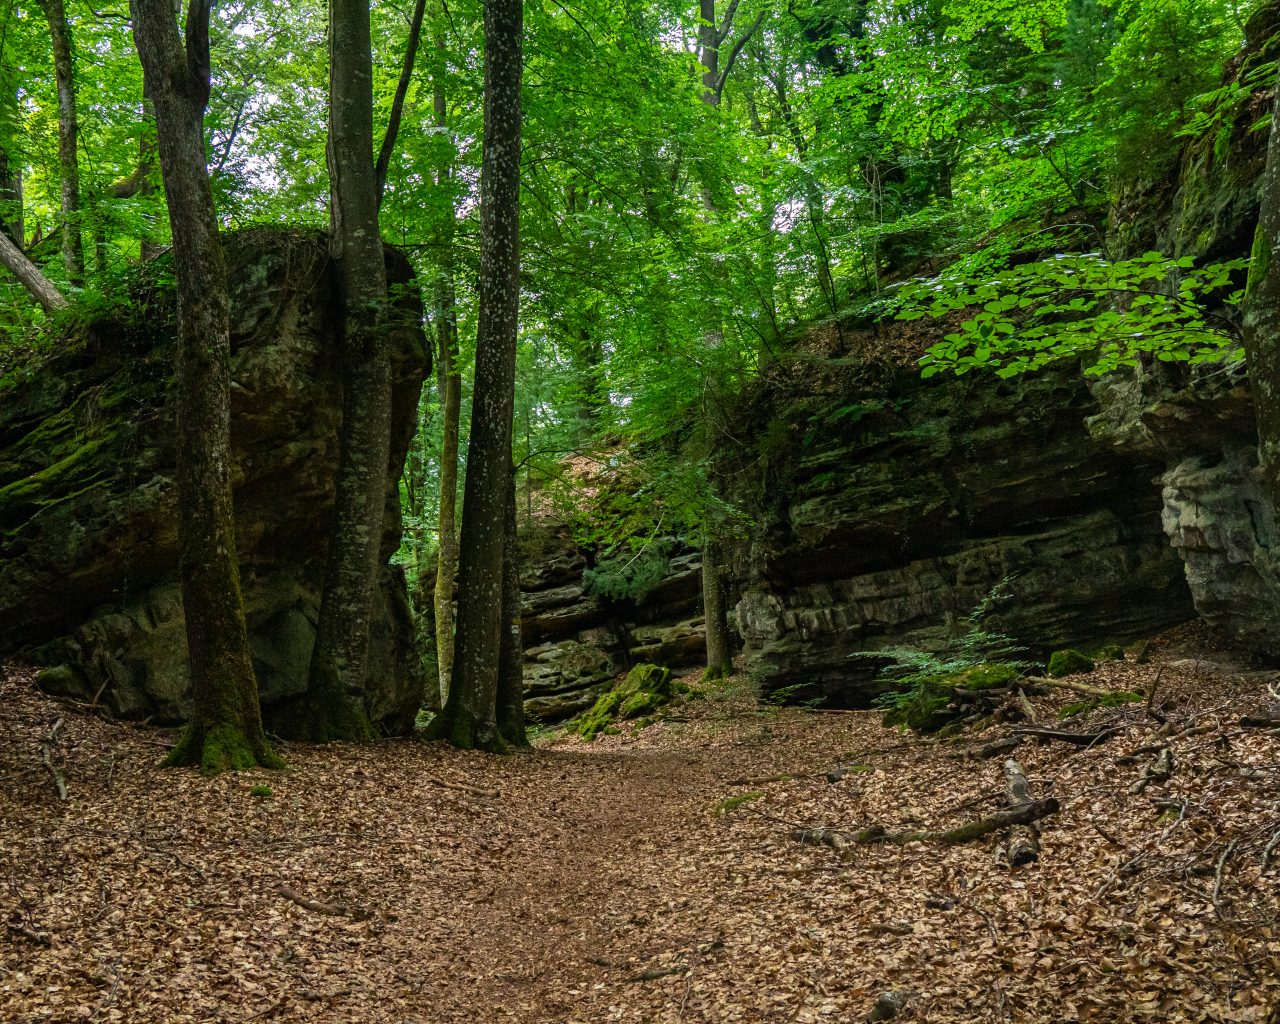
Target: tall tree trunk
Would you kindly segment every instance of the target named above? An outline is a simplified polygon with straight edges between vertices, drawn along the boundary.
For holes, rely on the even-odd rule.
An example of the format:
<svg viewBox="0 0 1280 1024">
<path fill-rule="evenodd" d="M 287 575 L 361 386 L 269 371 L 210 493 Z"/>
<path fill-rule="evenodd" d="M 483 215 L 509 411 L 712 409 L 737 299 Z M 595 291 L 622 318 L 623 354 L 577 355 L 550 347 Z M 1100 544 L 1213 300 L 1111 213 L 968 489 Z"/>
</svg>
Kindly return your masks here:
<svg viewBox="0 0 1280 1024">
<path fill-rule="evenodd" d="M 211 0 L 193 0 L 187 14 L 185 48 L 169 0 L 130 0 L 135 41 L 155 105 L 160 157 L 171 225 L 178 294 L 177 409 L 180 572 L 195 715 L 168 759 L 170 765 L 199 765 L 208 773 L 259 766 L 282 766 L 263 735 L 256 682 L 252 669 L 239 580 L 232 504 L 229 401 L 230 357 L 228 297 L 225 268 L 205 159 L 203 119 L 210 83 L 208 24 Z"/>
<path fill-rule="evenodd" d="M 439 385 L 442 415 L 442 432 L 438 525 L 439 550 L 434 596 L 436 648 L 441 702 L 447 701 L 454 657 L 454 598 L 459 550 L 456 518 L 458 465 L 460 442 L 461 374 L 459 364 L 458 333 L 453 251 L 456 214 L 451 203 L 443 234 L 441 264 L 435 283 L 435 298 L 439 345 Z M 437 65 L 433 83 L 433 101 L 435 126 L 442 129 L 447 127 L 447 100 L 445 90 L 444 61 L 446 45 L 442 20 L 437 17 L 434 37 Z M 441 190 L 449 186 L 452 168 L 444 161 L 436 170 L 436 187 Z"/>
<path fill-rule="evenodd" d="M 500 642 L 499 673 L 496 706 L 498 732 L 508 747 L 528 747 L 524 709 L 523 672 L 523 650 L 521 622 L 520 560 L 518 546 L 518 519 L 516 499 L 516 478 L 514 468 L 510 475 L 504 529 L 502 608 L 502 634 Z"/>
<path fill-rule="evenodd" d="M 727 603 L 723 576 L 719 562 L 718 524 L 709 516 L 703 521 L 702 582 L 708 676 L 724 676 L 731 673 L 731 646 L 727 615 Z M 715 0 L 700 0 L 699 60 L 704 69 L 702 101 L 708 106 L 718 109 L 725 82 L 737 54 L 760 25 L 760 19 L 734 44 L 729 61 L 720 70 L 720 49 L 731 32 L 738 0 L 731 0 L 722 25 L 717 27 L 715 20 Z M 715 347 L 722 343 L 722 333 L 717 327 L 706 331 L 705 345 Z M 703 200 L 707 213 L 714 216 L 716 209 L 710 190 L 705 190 Z M 704 414 L 709 418 L 719 413 L 709 407 Z"/>
<path fill-rule="evenodd" d="M 75 82 L 70 29 L 66 16 L 63 0 L 40 0 L 50 31 L 58 98 L 59 158 L 61 180 L 62 250 L 69 280 L 74 284 L 83 283 L 84 263 L 79 195 L 80 191 L 77 148 L 78 128 Z"/>
<path fill-rule="evenodd" d="M 13 273 L 36 300 L 48 313 L 65 308 L 68 304 L 66 299 L 58 289 L 10 238 L 7 233 L 0 231 L 0 263 Z"/>
<path fill-rule="evenodd" d="M 715 677 L 729 676 L 732 672 L 731 647 L 727 618 L 727 597 L 719 543 L 709 527 L 705 532 L 702 553 L 702 587 L 706 629 L 706 655 L 708 676 Z"/>
<path fill-rule="evenodd" d="M 343 417 L 333 525 L 326 562 L 325 581 L 307 689 L 288 728 L 292 734 L 317 742 L 371 739 L 372 731 L 364 705 L 370 623 L 381 554 L 391 430 L 391 371 L 385 310 L 387 290 L 372 153 L 372 57 L 368 0 L 330 0 L 330 69 L 328 158 L 331 187 L 331 251 L 337 262 L 343 306 Z"/>
<path fill-rule="evenodd" d="M 519 297 L 519 191 L 521 115 L 522 0 L 485 0 L 484 135 L 482 163 L 479 310 L 475 380 L 460 543 L 458 619 L 453 677 L 446 706 L 433 723 L 433 734 L 464 748 L 504 749 L 496 718 L 500 654 L 505 522 L 510 478 Z"/>
<path fill-rule="evenodd" d="M 0 233 L 5 234 L 21 251 L 25 245 L 25 233 L 21 160 L 0 145 Z M 8 116 L 8 112 L 0 108 L 0 118 Z M 14 98 L 6 95 L 3 102 L 11 103 Z"/>
</svg>

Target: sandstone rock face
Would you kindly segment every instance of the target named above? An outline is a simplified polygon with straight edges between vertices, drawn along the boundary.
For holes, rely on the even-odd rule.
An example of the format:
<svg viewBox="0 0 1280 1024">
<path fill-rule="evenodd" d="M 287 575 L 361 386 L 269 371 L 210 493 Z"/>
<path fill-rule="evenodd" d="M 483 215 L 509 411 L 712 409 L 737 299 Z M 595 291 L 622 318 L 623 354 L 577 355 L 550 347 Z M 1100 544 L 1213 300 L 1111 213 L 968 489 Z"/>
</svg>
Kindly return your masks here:
<svg viewBox="0 0 1280 1024">
<path fill-rule="evenodd" d="M 0 390 L 0 655 L 21 651 L 48 666 L 42 685 L 98 702 L 122 716 L 179 721 L 189 712 L 184 623 L 177 579 L 177 518 L 170 383 L 173 352 L 173 298 L 152 288 L 137 298 L 144 306 L 108 314 L 72 334 L 29 378 Z M 341 406 L 335 285 L 319 234 L 256 230 L 227 240 L 232 294 L 233 374 L 232 415 L 238 548 L 253 655 L 268 725 L 275 705 L 305 688 L 330 521 Z M 373 720 L 392 733 L 410 729 L 421 702 L 421 680 L 403 574 L 388 565 L 379 588 L 367 699 Z M 414 426 L 417 397 L 429 365 L 415 299 L 402 300 L 397 315 L 393 477 L 397 480 Z M 388 558 L 400 541 L 398 486 L 388 487 L 384 550 Z M 391 280 L 410 283 L 411 271 L 402 256 L 388 253 Z"/>
<path fill-rule="evenodd" d="M 527 715 L 534 720 L 553 721 L 587 710 L 618 675 L 637 663 L 650 662 L 676 668 L 705 664 L 705 633 L 700 613 L 701 564 L 698 552 L 679 547 L 672 538 L 665 541 L 675 549 L 662 577 L 640 600 L 611 600 L 592 592 L 589 576 L 591 553 L 580 549 L 567 530 L 551 522 L 536 527 L 522 569 L 522 633 L 526 645 L 524 676 Z"/>
<path fill-rule="evenodd" d="M 1193 611 L 1180 560 L 1164 539 L 1157 477 L 1164 463 L 1144 453 L 1125 453 L 1091 437 L 1083 421 L 1097 407 L 1077 371 L 1055 371 L 1008 383 L 989 377 L 920 382 L 904 378 L 838 435 L 800 448 L 791 478 L 773 488 L 787 497 L 767 511 L 751 544 L 739 553 L 737 618 L 748 669 L 758 675 L 766 692 L 799 685 L 801 697 L 822 696 L 833 704 L 858 705 L 877 692 L 876 675 L 883 659 L 850 656 L 895 647 L 941 651 L 966 631 L 968 614 L 984 600 L 990 605 L 983 628 L 1010 635 L 1035 652 L 1078 643 L 1139 636 L 1192 617 Z M 765 435 L 786 434 L 774 424 Z"/>
<path fill-rule="evenodd" d="M 1178 463 L 1163 475 L 1164 527 L 1172 545 L 1181 554 L 1198 614 L 1209 624 L 1231 632 L 1257 652 L 1272 656 L 1280 655 L 1280 568 L 1276 555 L 1277 533 L 1274 512 L 1259 481 L 1256 448 L 1230 448 L 1217 456 L 1197 456 Z"/>
</svg>

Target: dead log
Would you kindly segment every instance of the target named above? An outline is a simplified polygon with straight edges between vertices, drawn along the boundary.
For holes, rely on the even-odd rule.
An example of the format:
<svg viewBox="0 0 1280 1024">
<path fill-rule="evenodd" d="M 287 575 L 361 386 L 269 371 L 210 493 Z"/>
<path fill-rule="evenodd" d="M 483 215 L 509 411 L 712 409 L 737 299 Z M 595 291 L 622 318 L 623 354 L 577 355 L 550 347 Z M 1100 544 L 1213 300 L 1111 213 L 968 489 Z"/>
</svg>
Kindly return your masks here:
<svg viewBox="0 0 1280 1024">
<path fill-rule="evenodd" d="M 1014 695 L 1014 701 L 1016 705 L 1028 721 L 1034 725 L 1037 720 L 1037 716 L 1025 690 L 1017 689 Z"/>
<path fill-rule="evenodd" d="M 960 844 L 1017 825 L 1028 825 L 1058 811 L 1059 803 L 1054 797 L 1041 800 L 1033 800 L 1020 805 L 999 810 L 988 817 L 943 830 L 888 832 L 883 826 L 873 826 L 852 832 L 823 828 L 803 828 L 792 830 L 791 839 L 802 843 L 826 845 L 842 853 L 848 846 L 877 844 L 904 845 L 916 842 L 938 842 L 946 844 Z"/>
<path fill-rule="evenodd" d="M 967 752 L 966 756 L 973 759 L 988 759 L 1010 753 L 1022 743 L 1022 736 L 1009 736 L 997 739 L 984 744 Z"/>
<path fill-rule="evenodd" d="M 1007 862 L 1011 867 L 1018 867 L 1039 860 L 1039 828 L 1034 822 L 1024 825 L 1015 825 L 1010 830 L 1006 848 Z M 1023 768 L 1016 760 L 1008 759 L 1004 764 L 1007 803 L 1012 808 L 1032 801 L 1027 780 Z"/>
<path fill-rule="evenodd" d="M 1040 727 L 1028 726 L 1020 726 L 1015 731 L 1015 735 L 1022 736 L 1027 736 L 1039 739 L 1065 742 L 1084 747 L 1090 747 L 1102 742 L 1123 730 L 1123 726 L 1114 726 L 1095 733 L 1077 733 Z"/>
<path fill-rule="evenodd" d="M 1129 793 L 1133 795 L 1141 794 L 1149 785 L 1165 783 L 1171 776 L 1174 769 L 1173 753 L 1169 747 L 1164 747 L 1153 763 L 1145 767 L 1140 777 L 1129 789 Z"/>
<path fill-rule="evenodd" d="M 1028 677 L 1026 681 L 1032 685 L 1049 687 L 1069 690 L 1093 697 L 1104 698 L 1110 696 L 1116 692 L 1108 689 L 1070 680 L 1045 677 Z"/>
<path fill-rule="evenodd" d="M 1246 715 L 1241 718 L 1238 723 L 1240 728 L 1250 728 L 1273 729 L 1280 728 L 1280 717 L 1266 716 L 1254 716 Z"/>
</svg>

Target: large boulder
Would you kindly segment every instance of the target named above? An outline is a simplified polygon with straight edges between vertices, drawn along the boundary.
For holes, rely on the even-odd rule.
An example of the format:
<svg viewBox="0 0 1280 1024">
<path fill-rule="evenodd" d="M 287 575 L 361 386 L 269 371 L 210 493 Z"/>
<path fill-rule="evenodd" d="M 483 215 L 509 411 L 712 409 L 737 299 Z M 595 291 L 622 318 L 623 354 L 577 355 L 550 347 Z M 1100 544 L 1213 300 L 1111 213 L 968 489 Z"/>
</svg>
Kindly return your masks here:
<svg viewBox="0 0 1280 1024">
<path fill-rule="evenodd" d="M 167 268 L 157 261 L 146 284 L 62 337 L 50 354 L 0 383 L 0 655 L 21 654 L 47 666 L 42 685 L 97 702 L 120 715 L 176 722 L 191 711 L 183 615 L 177 579 L 178 506 L 174 476 L 174 405 L 171 384 L 175 333 L 172 289 L 162 283 Z M 341 410 L 337 282 L 319 233 L 263 229 L 231 235 L 226 241 L 232 301 L 232 432 L 238 553 L 254 663 L 268 725 L 277 706 L 305 688 L 331 516 Z M 366 699 L 372 719 L 390 733 L 410 729 L 421 701 L 422 685 L 403 573 L 386 564 L 377 591 Z M 414 427 L 418 395 L 430 364 L 414 287 L 401 287 L 395 313 L 393 446 L 382 550 L 388 560 L 402 536 L 397 481 Z M 412 285 L 412 270 L 401 254 L 387 251 L 392 284 Z"/>
</svg>

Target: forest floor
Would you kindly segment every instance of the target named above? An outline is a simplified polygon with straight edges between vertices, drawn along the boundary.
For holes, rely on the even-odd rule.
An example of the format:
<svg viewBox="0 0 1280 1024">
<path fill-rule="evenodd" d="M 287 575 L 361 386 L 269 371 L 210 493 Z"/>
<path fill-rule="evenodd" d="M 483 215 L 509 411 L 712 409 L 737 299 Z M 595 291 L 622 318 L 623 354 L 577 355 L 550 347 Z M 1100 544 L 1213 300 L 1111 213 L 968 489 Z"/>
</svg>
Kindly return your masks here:
<svg viewBox="0 0 1280 1024">
<path fill-rule="evenodd" d="M 1159 679 L 1151 709 L 1164 718 L 1175 767 L 1169 782 L 1130 792 L 1151 755 L 1124 760 L 1163 728 L 1145 704 L 1100 709 L 1058 724 L 1052 710 L 1071 694 L 1036 700 L 1040 720 L 1078 732 L 1113 730 L 1091 747 L 1026 739 L 1017 750 L 1035 796 L 1055 795 L 1062 810 L 1044 821 L 1040 862 L 1013 869 L 1002 862 L 998 834 L 960 845 L 852 846 L 842 850 L 794 841 L 796 826 L 941 828 L 997 809 L 1003 794 L 1001 760 L 963 756 L 977 741 L 1009 734 L 1008 724 L 956 743 L 921 741 L 881 727 L 878 715 L 760 707 L 739 684 L 682 705 L 670 721 L 587 744 L 572 736 L 542 737 L 533 753 L 493 758 L 405 740 L 365 748 L 284 746 L 291 770 L 216 777 L 157 767 L 171 733 L 105 721 L 40 696 L 28 671 L 8 669 L 0 696 L 0 1021 L 311 1021 L 413 1024 L 864 1021 L 881 991 L 913 992 L 900 1021 L 1263 1021 L 1280 996 L 1280 734 L 1239 726 L 1240 716 L 1269 711 L 1266 674 L 1250 673 L 1167 643 L 1150 665 L 1101 665 L 1088 682 L 1145 692 Z M 59 801 L 40 748 L 60 718 L 49 752 L 70 797 Z"/>
</svg>

